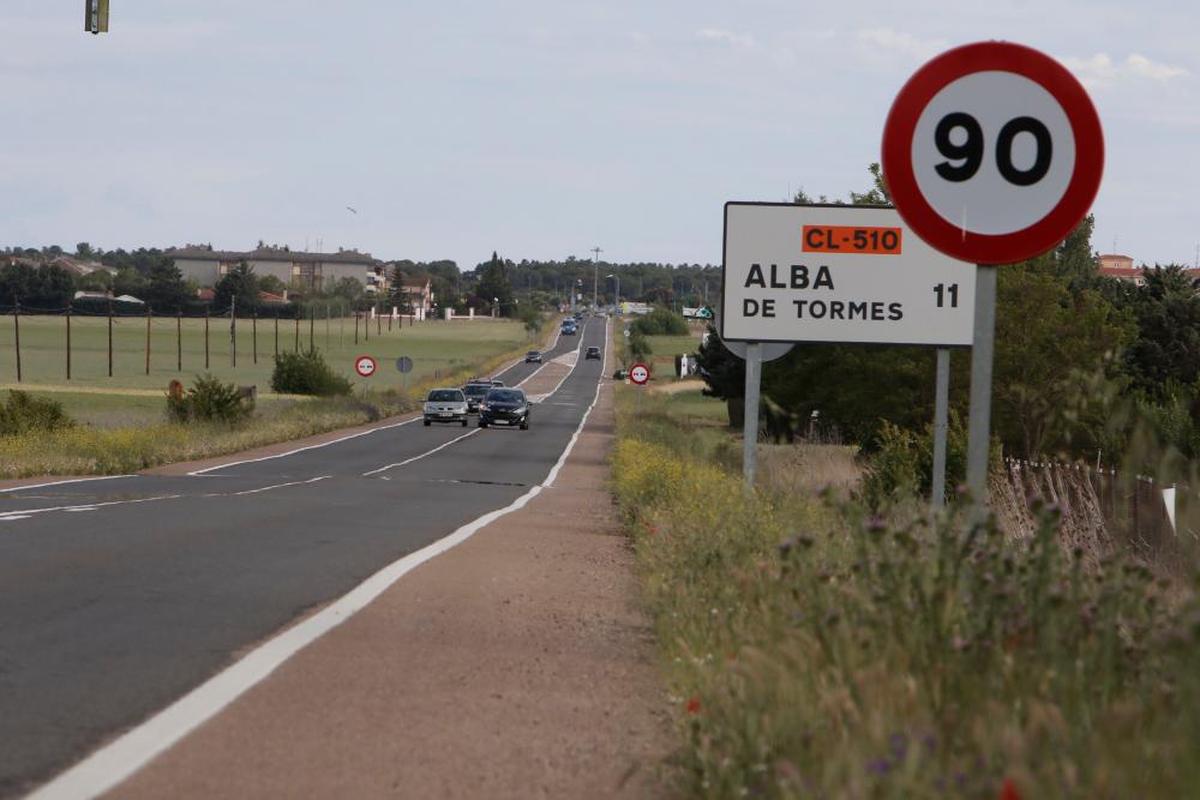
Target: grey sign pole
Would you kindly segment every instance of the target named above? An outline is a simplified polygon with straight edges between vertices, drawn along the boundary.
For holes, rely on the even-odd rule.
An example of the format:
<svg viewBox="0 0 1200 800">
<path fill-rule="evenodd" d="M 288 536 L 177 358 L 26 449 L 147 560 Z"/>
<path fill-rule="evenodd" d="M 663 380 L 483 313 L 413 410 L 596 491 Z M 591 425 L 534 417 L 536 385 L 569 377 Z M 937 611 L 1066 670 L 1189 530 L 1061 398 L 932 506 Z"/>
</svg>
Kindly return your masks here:
<svg viewBox="0 0 1200 800">
<path fill-rule="evenodd" d="M 936 354 L 935 413 L 934 423 L 933 464 L 931 502 L 934 512 L 944 507 L 945 499 L 944 495 L 948 428 L 949 367 L 950 357 L 950 350 L 943 348 L 937 348 Z"/>
<path fill-rule="evenodd" d="M 997 271 L 997 267 L 980 265 L 977 270 L 974 327 L 972 353 L 968 442 L 967 484 L 972 496 L 977 519 L 987 502 L 988 455 L 990 435 L 990 413 L 991 405 Z"/>
<path fill-rule="evenodd" d="M 743 467 L 744 479 L 747 490 L 753 490 L 755 481 L 758 430 L 759 426 L 759 404 L 762 358 L 762 345 L 757 342 L 751 342 L 746 344 L 745 367 L 745 394 L 743 442 Z"/>
</svg>

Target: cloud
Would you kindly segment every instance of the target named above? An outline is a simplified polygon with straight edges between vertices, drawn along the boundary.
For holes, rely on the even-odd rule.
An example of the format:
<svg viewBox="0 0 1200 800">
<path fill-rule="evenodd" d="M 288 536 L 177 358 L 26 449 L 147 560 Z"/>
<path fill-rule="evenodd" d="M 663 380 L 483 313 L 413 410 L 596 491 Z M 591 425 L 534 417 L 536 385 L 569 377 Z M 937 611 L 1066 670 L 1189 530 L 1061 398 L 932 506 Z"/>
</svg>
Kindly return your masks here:
<svg viewBox="0 0 1200 800">
<path fill-rule="evenodd" d="M 751 48 L 755 47 L 756 43 L 752 35 L 713 28 L 705 28 L 696 32 L 696 36 L 699 40 L 733 46 Z"/>
<path fill-rule="evenodd" d="M 1087 88 L 1097 89 L 1109 87 L 1116 83 L 1133 79 L 1149 79 L 1164 83 L 1172 79 L 1189 75 L 1189 71 L 1184 68 L 1153 61 L 1139 54 L 1131 54 L 1123 61 L 1118 62 L 1106 53 L 1098 53 L 1088 58 L 1067 57 L 1063 59 L 1064 65 L 1073 72 Z"/>
<path fill-rule="evenodd" d="M 854 36 L 860 45 L 868 47 L 877 52 L 894 53 L 913 60 L 924 61 L 948 48 L 947 41 L 940 39 L 920 39 L 908 33 L 887 28 L 859 29 Z"/>
</svg>

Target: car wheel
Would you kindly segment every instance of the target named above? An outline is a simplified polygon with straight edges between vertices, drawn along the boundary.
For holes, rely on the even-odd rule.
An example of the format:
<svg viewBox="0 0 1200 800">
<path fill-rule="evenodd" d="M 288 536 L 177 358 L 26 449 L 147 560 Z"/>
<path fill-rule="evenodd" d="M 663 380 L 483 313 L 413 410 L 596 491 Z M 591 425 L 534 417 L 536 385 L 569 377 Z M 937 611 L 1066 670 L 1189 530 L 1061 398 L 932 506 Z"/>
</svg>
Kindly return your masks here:
<svg viewBox="0 0 1200 800">
<path fill-rule="evenodd" d="M 424 420 L 424 426 L 426 427 L 430 427 L 431 425 L 431 421 L 429 420 Z"/>
<path fill-rule="evenodd" d="M 529 426 L 527 420 L 524 420 L 520 425 L 520 430 L 528 430 Z"/>
<path fill-rule="evenodd" d="M 461 422 L 462 427 L 467 427 L 468 425 L 468 421 L 464 418 Z"/>
<path fill-rule="evenodd" d="M 488 424 L 481 419 L 478 423 L 478 427 L 481 428 L 486 428 Z"/>
</svg>

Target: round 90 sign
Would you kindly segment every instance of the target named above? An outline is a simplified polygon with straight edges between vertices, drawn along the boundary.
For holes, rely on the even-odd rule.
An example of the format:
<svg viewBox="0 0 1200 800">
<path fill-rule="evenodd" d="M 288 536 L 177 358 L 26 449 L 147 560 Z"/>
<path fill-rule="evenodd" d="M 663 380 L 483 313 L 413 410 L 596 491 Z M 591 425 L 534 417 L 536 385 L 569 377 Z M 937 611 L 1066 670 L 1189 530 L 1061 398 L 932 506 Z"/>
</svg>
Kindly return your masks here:
<svg viewBox="0 0 1200 800">
<path fill-rule="evenodd" d="M 377 371 L 377 362 L 373 357 L 364 355 L 356 358 L 355 363 L 355 370 L 358 375 L 365 378 L 370 377 Z"/>
<path fill-rule="evenodd" d="M 901 89 L 888 115 L 883 137 L 882 166 L 896 208 L 915 233 L 935 248 L 956 258 L 983 264 L 1012 263 L 1046 252 L 1062 240 L 1087 212 L 1099 188 L 1104 158 L 1103 136 L 1098 116 L 1083 86 L 1059 63 L 1032 48 L 1004 42 L 984 42 L 951 49 L 921 67 Z"/>
</svg>

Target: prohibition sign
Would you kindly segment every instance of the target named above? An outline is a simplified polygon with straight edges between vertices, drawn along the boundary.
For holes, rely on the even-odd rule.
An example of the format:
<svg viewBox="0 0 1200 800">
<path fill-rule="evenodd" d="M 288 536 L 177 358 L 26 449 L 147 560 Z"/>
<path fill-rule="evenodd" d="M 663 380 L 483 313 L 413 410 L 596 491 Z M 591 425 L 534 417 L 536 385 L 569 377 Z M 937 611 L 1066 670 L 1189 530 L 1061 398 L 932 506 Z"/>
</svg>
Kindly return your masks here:
<svg viewBox="0 0 1200 800">
<path fill-rule="evenodd" d="M 377 361 L 371 356 L 364 355 L 356 358 L 355 363 L 355 370 L 358 375 L 365 378 L 370 377 L 377 371 Z"/>
<path fill-rule="evenodd" d="M 636 363 L 629 369 L 629 378 L 634 384 L 643 385 L 648 382 L 650 375 L 649 367 L 642 363 Z"/>
<path fill-rule="evenodd" d="M 952 49 L 927 62 L 903 85 L 890 110 L 883 133 L 882 166 L 893 201 L 901 216 L 922 239 L 947 255 L 980 264 L 1010 264 L 1044 253 L 1061 241 L 1087 212 L 1098 191 L 1103 169 L 1104 149 L 1100 120 L 1084 88 L 1064 66 L 1037 50 L 1008 42 L 981 42 Z"/>
</svg>

